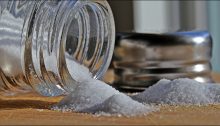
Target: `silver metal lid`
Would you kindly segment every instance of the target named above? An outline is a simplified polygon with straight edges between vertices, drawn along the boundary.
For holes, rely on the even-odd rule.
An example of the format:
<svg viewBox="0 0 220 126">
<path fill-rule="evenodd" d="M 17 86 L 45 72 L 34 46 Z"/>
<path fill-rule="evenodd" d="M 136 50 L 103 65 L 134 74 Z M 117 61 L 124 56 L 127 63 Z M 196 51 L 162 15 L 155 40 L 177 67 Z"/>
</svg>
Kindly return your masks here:
<svg viewBox="0 0 220 126">
<path fill-rule="evenodd" d="M 116 43 L 114 54 L 113 61 L 115 76 L 114 86 L 120 89 L 131 90 L 143 90 L 148 87 L 155 83 L 159 80 L 164 78 L 168 79 L 185 78 L 185 77 L 194 79 L 200 82 L 212 82 L 211 73 L 211 66 L 210 59 L 211 61 L 212 42 L 211 35 L 207 32 L 177 32 L 179 33 L 167 34 L 150 34 L 128 33 L 118 33 Z"/>
</svg>

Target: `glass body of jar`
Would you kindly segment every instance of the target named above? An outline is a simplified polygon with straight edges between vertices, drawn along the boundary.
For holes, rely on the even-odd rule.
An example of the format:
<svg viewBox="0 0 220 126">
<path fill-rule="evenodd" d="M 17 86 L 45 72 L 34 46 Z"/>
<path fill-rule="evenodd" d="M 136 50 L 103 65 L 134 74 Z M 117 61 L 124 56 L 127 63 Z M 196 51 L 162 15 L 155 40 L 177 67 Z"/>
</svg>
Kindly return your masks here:
<svg viewBox="0 0 220 126">
<path fill-rule="evenodd" d="M 72 60 L 81 64 L 88 68 L 94 78 L 100 79 L 106 71 L 110 63 L 114 47 L 115 31 L 113 16 L 107 1 L 103 0 L 67 0 L 61 1 L 57 0 L 51 1 L 44 0 L 38 1 L 33 1 L 25 0 L 19 1 L 16 0 L 12 1 L 0 1 L 0 53 L 1 57 L 0 62 L 0 92 L 4 94 L 15 92 L 23 92 L 33 89 L 42 95 L 47 96 L 57 96 L 70 91 L 74 86 L 76 80 L 71 76 L 70 72 L 74 72 L 71 68 L 71 62 L 67 62 L 68 59 Z"/>
</svg>

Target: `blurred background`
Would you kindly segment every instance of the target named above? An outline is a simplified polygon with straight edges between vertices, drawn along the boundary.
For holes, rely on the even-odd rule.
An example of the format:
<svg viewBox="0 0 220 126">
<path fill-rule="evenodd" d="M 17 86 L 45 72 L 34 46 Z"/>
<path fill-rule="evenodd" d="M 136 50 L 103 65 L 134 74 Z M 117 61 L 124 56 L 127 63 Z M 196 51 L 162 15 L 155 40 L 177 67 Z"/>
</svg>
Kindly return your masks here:
<svg viewBox="0 0 220 126">
<path fill-rule="evenodd" d="M 116 26 L 116 32 L 128 32 L 151 33 L 165 33 L 181 31 L 190 31 L 194 30 L 199 31 L 209 31 L 213 38 L 213 49 L 212 64 L 214 72 L 220 72 L 220 12 L 220 1 L 197 1 L 199 0 L 193 1 L 162 1 L 128 0 L 109 0 L 110 5 L 112 8 L 114 14 Z"/>
</svg>

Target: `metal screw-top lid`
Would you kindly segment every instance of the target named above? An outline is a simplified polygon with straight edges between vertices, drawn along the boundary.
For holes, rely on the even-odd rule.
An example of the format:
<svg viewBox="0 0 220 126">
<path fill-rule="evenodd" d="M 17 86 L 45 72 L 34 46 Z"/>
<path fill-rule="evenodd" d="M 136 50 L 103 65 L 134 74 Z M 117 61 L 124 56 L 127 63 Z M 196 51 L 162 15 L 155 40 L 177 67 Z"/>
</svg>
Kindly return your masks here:
<svg viewBox="0 0 220 126">
<path fill-rule="evenodd" d="M 211 73 L 211 66 L 210 59 L 211 61 L 212 42 L 211 35 L 207 32 L 177 32 L 179 33 L 165 34 L 151 34 L 129 33 L 118 33 L 117 35 L 116 44 L 113 61 L 115 76 L 114 86 L 119 89 L 123 89 L 131 91 L 141 91 L 155 83 L 159 80 L 164 78 L 168 79 L 185 78 L 190 78 L 200 82 L 212 82 Z"/>
</svg>

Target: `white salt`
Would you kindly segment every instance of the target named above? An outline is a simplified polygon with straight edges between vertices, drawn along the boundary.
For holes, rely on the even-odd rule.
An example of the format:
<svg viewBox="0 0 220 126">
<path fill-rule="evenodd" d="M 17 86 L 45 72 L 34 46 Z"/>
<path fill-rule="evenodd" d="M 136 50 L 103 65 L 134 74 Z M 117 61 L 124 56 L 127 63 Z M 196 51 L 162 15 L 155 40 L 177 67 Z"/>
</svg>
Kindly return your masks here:
<svg viewBox="0 0 220 126">
<path fill-rule="evenodd" d="M 131 116 L 147 114 L 157 109 L 153 107 L 148 106 L 133 100 L 128 96 L 124 94 L 119 92 L 110 86 L 103 82 L 98 80 L 92 79 L 89 80 L 91 81 L 86 81 L 80 84 L 76 89 L 76 90 L 71 93 L 63 99 L 57 105 L 53 107 L 53 109 L 63 111 L 73 111 L 78 112 L 91 113 L 101 115 L 113 115 L 122 116 L 120 115 L 127 116 Z"/>
<path fill-rule="evenodd" d="M 115 94 L 119 94 L 119 92 L 110 86 L 101 81 L 95 79 L 91 79 L 88 81 L 82 82 L 77 86 L 75 90 L 63 99 L 60 102 L 57 106 L 60 108 L 70 109 L 74 111 L 80 111 L 86 108 L 92 107 L 93 106 L 97 104 L 99 104 L 103 102 L 108 98 Z"/>
<path fill-rule="evenodd" d="M 208 84 L 206 86 L 207 90 L 208 90 L 207 95 L 211 100 L 212 98 L 213 104 L 217 104 L 220 103 L 220 84 Z"/>
<path fill-rule="evenodd" d="M 89 70 L 89 69 L 82 65 L 81 65 L 72 59 L 70 58 L 72 57 L 66 54 L 65 57 L 66 55 L 66 62 L 68 69 L 69 67 L 69 72 L 73 79 L 78 82 L 82 82 L 88 80 L 92 78 L 92 74 Z"/>
<path fill-rule="evenodd" d="M 120 93 L 121 94 L 116 94 L 112 96 L 100 104 L 98 104 L 90 108 L 85 109 L 80 112 L 84 112 L 91 113 L 98 115 L 106 115 L 111 114 L 109 115 L 126 116 L 132 116 L 145 115 L 157 109 L 154 107 L 148 105 L 144 105 L 138 102 L 133 100 L 128 96 L 124 94 Z"/>
<path fill-rule="evenodd" d="M 151 103 L 160 104 L 183 105 L 205 105 L 209 104 L 218 103 L 220 102 L 219 97 L 220 99 L 220 85 L 214 84 L 203 84 L 191 79 L 183 78 L 185 79 L 177 79 L 172 81 L 164 79 L 160 80 L 159 82 L 145 90 L 145 91 L 136 95 L 132 96 L 133 99 L 147 104 L 153 104 Z"/>
<path fill-rule="evenodd" d="M 161 80 L 154 85 L 148 88 L 143 92 L 130 97 L 124 94 L 119 92 L 115 89 L 103 82 L 92 78 L 92 75 L 87 68 L 82 65 L 80 65 L 71 59 L 67 59 L 67 65 L 69 66 L 71 75 L 77 83 L 75 85 L 73 91 L 69 95 L 65 97 L 56 105 L 52 109 L 63 111 L 72 111 L 79 112 L 90 113 L 98 115 L 104 115 L 131 116 L 144 115 L 159 109 L 156 107 L 148 104 L 159 104 L 182 105 L 204 105 L 211 104 L 220 103 L 220 85 L 214 84 L 203 84 L 193 80 L 185 78 L 183 79 L 177 79 L 172 81 L 164 79 Z"/>
<path fill-rule="evenodd" d="M 80 65 L 72 60 L 67 60 L 67 64 L 69 64 L 71 68 L 72 71 L 70 71 L 71 76 L 77 81 L 76 86 L 75 85 L 72 93 L 62 99 L 57 105 L 53 106 L 52 110 L 53 109 L 55 110 L 66 111 L 70 111 L 81 112 L 92 113 L 102 115 L 116 115 L 121 116 L 119 115 L 130 116 L 141 115 L 146 114 L 155 110 L 155 108 L 146 105 L 146 106 L 141 103 L 137 102 L 133 100 L 128 96 L 119 92 L 115 89 L 113 88 L 109 85 L 99 80 L 93 79 L 91 75 L 91 74 L 87 68 L 81 65 Z"/>
</svg>

